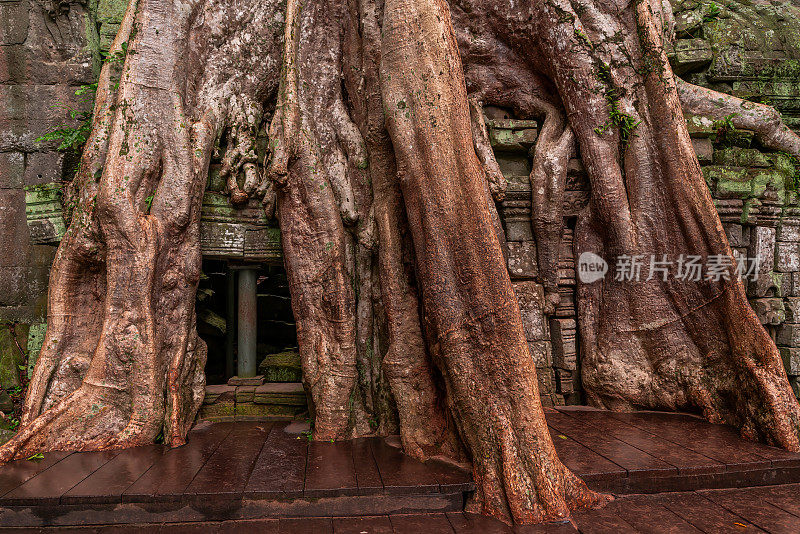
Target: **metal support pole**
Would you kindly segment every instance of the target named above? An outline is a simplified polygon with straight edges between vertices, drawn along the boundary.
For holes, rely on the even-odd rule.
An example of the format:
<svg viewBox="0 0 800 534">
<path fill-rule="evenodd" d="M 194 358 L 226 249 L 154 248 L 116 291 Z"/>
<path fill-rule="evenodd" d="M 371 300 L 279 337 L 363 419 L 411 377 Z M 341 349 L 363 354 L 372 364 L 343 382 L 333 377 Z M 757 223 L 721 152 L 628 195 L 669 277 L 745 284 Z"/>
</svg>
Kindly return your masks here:
<svg viewBox="0 0 800 534">
<path fill-rule="evenodd" d="M 235 375 L 236 371 L 235 364 L 235 345 L 237 333 L 236 326 L 236 271 L 229 266 L 227 272 L 226 328 L 225 353 L 225 381 Z"/>
<path fill-rule="evenodd" d="M 237 374 L 239 378 L 255 377 L 257 369 L 256 347 L 257 327 L 257 299 L 256 278 L 257 270 L 253 268 L 244 268 L 239 271 L 238 290 L 238 359 Z"/>
</svg>

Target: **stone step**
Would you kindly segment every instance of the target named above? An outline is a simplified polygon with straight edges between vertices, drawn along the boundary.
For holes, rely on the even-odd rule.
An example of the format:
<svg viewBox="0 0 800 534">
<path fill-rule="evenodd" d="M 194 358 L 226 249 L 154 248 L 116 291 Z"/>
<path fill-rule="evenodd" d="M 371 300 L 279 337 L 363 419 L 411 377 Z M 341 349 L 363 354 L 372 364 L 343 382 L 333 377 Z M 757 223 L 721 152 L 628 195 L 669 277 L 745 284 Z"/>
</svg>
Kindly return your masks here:
<svg viewBox="0 0 800 534">
<path fill-rule="evenodd" d="M 286 383 L 276 382 L 264 384 L 255 388 L 253 402 L 257 404 L 271 404 L 295 406 L 307 406 L 307 401 L 305 391 L 301 383 L 297 382 Z"/>
<path fill-rule="evenodd" d="M 198 416 L 200 420 L 217 421 L 258 420 L 282 420 L 293 419 L 307 412 L 307 400 L 302 384 L 297 382 L 290 383 L 267 383 L 260 385 L 210 385 L 206 387 L 206 394 Z"/>
<path fill-rule="evenodd" d="M 258 366 L 258 374 L 263 375 L 266 382 L 300 382 L 302 378 L 302 373 L 300 357 L 299 353 L 295 351 L 286 351 L 278 353 L 267 354 Z"/>
</svg>

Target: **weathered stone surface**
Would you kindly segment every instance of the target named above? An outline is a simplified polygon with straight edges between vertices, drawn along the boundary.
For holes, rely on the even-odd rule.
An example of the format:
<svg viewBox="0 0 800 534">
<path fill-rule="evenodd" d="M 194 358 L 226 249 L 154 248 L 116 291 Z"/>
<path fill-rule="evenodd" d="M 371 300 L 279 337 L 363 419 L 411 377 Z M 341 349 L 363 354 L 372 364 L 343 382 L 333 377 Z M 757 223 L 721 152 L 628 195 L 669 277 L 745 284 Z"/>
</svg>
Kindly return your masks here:
<svg viewBox="0 0 800 534">
<path fill-rule="evenodd" d="M 0 45 L 16 45 L 23 44 L 27 38 L 29 27 L 29 23 L 28 6 L 26 1 L 5 1 L 0 3 Z"/>
<path fill-rule="evenodd" d="M 258 370 L 259 374 L 263 375 L 266 382 L 300 382 L 302 378 L 302 372 L 300 356 L 298 352 L 294 351 L 280 352 L 282 353 L 269 354 L 263 359 L 259 365 Z"/>
<path fill-rule="evenodd" d="M 261 227 L 257 228 L 246 228 L 244 235 L 243 259 L 253 261 L 281 261 L 282 257 L 282 249 L 279 229 L 275 227 Z"/>
<path fill-rule="evenodd" d="M 219 257 L 224 258 L 231 257 L 242 258 L 244 254 L 244 245 L 245 225 L 232 223 L 226 223 L 203 221 L 201 224 L 201 247 L 207 257 Z"/>
<path fill-rule="evenodd" d="M 716 133 L 714 126 L 714 121 L 706 117 L 689 114 L 685 114 L 688 132 L 692 138 L 708 138 L 712 136 Z"/>
<path fill-rule="evenodd" d="M 731 247 L 736 248 L 747 247 L 749 244 L 749 228 L 745 229 L 742 225 L 729 223 L 725 224 L 722 224 L 728 238 Z"/>
<path fill-rule="evenodd" d="M 752 190 L 751 178 L 744 167 L 738 167 L 716 166 L 707 166 L 702 169 L 706 181 L 715 193 L 715 197 L 722 199 L 745 199 L 751 196 Z"/>
<path fill-rule="evenodd" d="M 63 153 L 55 152 L 43 152 L 28 154 L 26 160 L 25 175 L 25 186 L 36 186 L 49 183 L 56 183 L 61 181 L 64 162 L 64 157 Z"/>
<path fill-rule="evenodd" d="M 796 297 L 788 297 L 784 299 L 785 306 L 784 306 L 786 318 L 785 321 L 792 323 L 800 323 L 800 298 Z"/>
<path fill-rule="evenodd" d="M 794 242 L 786 242 L 780 241 L 777 243 L 776 256 L 776 270 L 780 272 L 793 272 L 800 271 L 800 243 Z"/>
<path fill-rule="evenodd" d="M 300 406 L 306 406 L 307 402 L 305 391 L 301 383 L 267 383 L 256 387 L 253 402 L 257 404 L 270 404 Z"/>
<path fill-rule="evenodd" d="M 28 230 L 25 221 L 25 193 L 19 189 L 0 189 L 0 251 L 5 251 L 0 256 L 0 267 L 17 267 L 25 265 L 28 257 Z"/>
<path fill-rule="evenodd" d="M 551 367 L 543 367 L 541 368 L 537 368 L 537 377 L 540 394 L 544 395 L 556 393 L 555 378 L 555 370 Z"/>
<path fill-rule="evenodd" d="M 237 405 L 241 403 L 249 403 L 253 402 L 256 386 L 237 386 L 236 389 L 235 396 Z"/>
<path fill-rule="evenodd" d="M 796 323 L 785 323 L 776 329 L 776 341 L 779 346 L 800 347 L 800 324 Z"/>
<path fill-rule="evenodd" d="M 689 71 L 698 69 L 711 62 L 713 56 L 710 44 L 704 39 L 695 38 L 693 39 L 677 39 L 674 43 L 674 53 L 670 59 L 674 72 L 679 75 Z"/>
<path fill-rule="evenodd" d="M 499 167 L 501 171 L 506 177 L 511 176 L 528 177 L 531 170 L 531 164 L 527 155 L 508 153 L 497 153 L 495 156 Z"/>
<path fill-rule="evenodd" d="M 780 353 L 782 357 L 787 374 L 792 375 L 800 375 L 800 347 L 779 347 Z"/>
<path fill-rule="evenodd" d="M 24 154 L 20 152 L 0 152 L 0 189 L 20 189 L 24 184 Z"/>
<path fill-rule="evenodd" d="M 550 320 L 550 326 L 552 334 L 553 352 L 553 362 L 555 367 L 563 369 L 573 370 L 577 368 L 577 342 L 576 323 L 574 319 L 569 318 L 554 318 Z"/>
<path fill-rule="evenodd" d="M 770 167 L 771 163 L 765 154 L 755 149 L 744 149 L 736 147 L 730 147 L 715 151 L 713 160 L 716 165 L 742 167 Z"/>
<path fill-rule="evenodd" d="M 18 366 L 25 365 L 25 355 L 27 336 L 27 325 L 15 324 L 13 325 L 0 325 L 0 388 L 8 389 L 20 386 L 19 375 L 20 371 Z"/>
<path fill-rule="evenodd" d="M 11 398 L 8 394 L 4 388 L 0 388 L 0 412 L 6 414 L 10 414 L 14 409 L 13 402 Z M 0 443 L 2 442 L 2 438 L 0 436 Z"/>
<path fill-rule="evenodd" d="M 260 375 L 253 377 L 242 377 L 236 376 L 229 378 L 227 384 L 230 386 L 261 386 L 264 382 L 264 377 Z"/>
<path fill-rule="evenodd" d="M 198 419 L 219 422 L 234 421 L 236 416 L 236 405 L 234 400 L 227 400 L 223 402 L 219 401 L 213 404 L 205 404 L 201 406 L 198 415 Z"/>
<path fill-rule="evenodd" d="M 26 295 L 28 268 L 19 266 L 3 266 L 2 269 L 3 274 L 0 278 L 0 306 L 6 307 L 15 306 L 22 304 Z"/>
<path fill-rule="evenodd" d="M 702 164 L 707 164 L 713 162 L 713 152 L 714 154 L 713 144 L 709 138 L 693 138 L 692 143 L 699 162 Z"/>
<path fill-rule="evenodd" d="M 227 400 L 234 399 L 235 401 L 236 386 L 222 385 L 207 385 L 205 391 L 204 404 L 213 404 L 222 397 L 222 400 L 229 399 Z"/>
<path fill-rule="evenodd" d="M 800 398 L 800 378 L 792 376 L 793 377 L 789 377 L 789 382 L 796 397 Z"/>
<path fill-rule="evenodd" d="M 675 15 L 675 27 L 676 35 L 683 37 L 692 37 L 695 32 L 699 31 L 703 21 L 703 15 L 696 11 L 684 11 Z"/>
<path fill-rule="evenodd" d="M 505 226 L 506 238 L 510 241 L 518 242 L 529 241 L 534 241 L 533 232 L 531 222 L 529 218 L 516 218 L 505 220 Z"/>
<path fill-rule="evenodd" d="M 762 325 L 778 325 L 782 323 L 786 320 L 786 314 L 784 310 L 784 303 L 782 298 L 762 298 L 750 300 L 750 304 Z"/>
<path fill-rule="evenodd" d="M 284 420 L 291 419 L 305 412 L 307 408 L 305 404 L 301 405 L 271 404 L 242 403 L 235 406 L 235 420 L 239 421 L 254 420 Z"/>
<path fill-rule="evenodd" d="M 793 242 L 797 243 L 800 242 L 800 225 L 796 224 L 799 221 L 793 220 L 788 220 L 784 219 L 778 228 L 777 233 L 777 240 L 785 242 Z"/>
<path fill-rule="evenodd" d="M 538 274 L 538 269 L 536 255 L 536 246 L 534 241 L 524 241 L 520 242 L 512 241 L 507 241 L 507 259 L 509 272 L 512 278 L 524 279 L 525 278 L 535 278 Z"/>
<path fill-rule="evenodd" d="M 759 263 L 758 276 L 756 280 L 748 279 L 748 295 L 752 297 L 760 297 L 771 296 L 767 294 L 777 286 L 772 278 L 772 274 L 774 263 L 774 256 L 776 237 L 776 232 L 775 228 L 758 226 L 751 229 L 750 244 L 749 243 L 748 254 L 749 258 L 753 259 L 757 258 Z M 777 287 L 780 288 L 779 283 Z"/>
<path fill-rule="evenodd" d="M 553 367 L 552 348 L 552 343 L 548 340 L 542 340 L 540 341 L 529 341 L 528 344 L 529 350 L 535 365 L 537 368 L 542 367 Z"/>
<path fill-rule="evenodd" d="M 71 121 L 68 109 L 79 111 L 91 111 L 91 101 L 80 95 L 74 95 L 78 87 L 62 84 L 14 84 L 12 85 L 0 85 L 0 121 L 18 120 L 32 122 L 40 122 L 61 121 L 62 124 L 77 125 L 77 121 Z"/>
<path fill-rule="evenodd" d="M 523 323 L 525 330 L 526 339 L 530 341 L 545 340 L 549 339 L 549 334 L 544 315 L 542 312 L 544 301 L 544 294 L 542 286 L 536 282 L 532 281 L 516 281 L 512 283 L 519 305 Z"/>
</svg>

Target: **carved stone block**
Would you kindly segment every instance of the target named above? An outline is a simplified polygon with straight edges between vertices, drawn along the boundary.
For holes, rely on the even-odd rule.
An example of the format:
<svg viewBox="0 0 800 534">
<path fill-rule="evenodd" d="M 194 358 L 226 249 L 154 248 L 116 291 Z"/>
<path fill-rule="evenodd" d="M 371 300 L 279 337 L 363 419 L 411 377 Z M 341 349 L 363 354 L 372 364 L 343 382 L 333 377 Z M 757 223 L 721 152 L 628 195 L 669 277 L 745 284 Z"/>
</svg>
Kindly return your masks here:
<svg viewBox="0 0 800 534">
<path fill-rule="evenodd" d="M 713 56 L 710 43 L 703 39 L 696 38 L 692 39 L 677 39 L 674 44 L 674 54 L 671 58 L 673 69 L 676 74 L 682 74 L 689 71 L 695 70 L 711 62 Z"/>
<path fill-rule="evenodd" d="M 779 347 L 780 352 L 787 374 L 792 375 L 800 375 L 800 348 L 796 347 Z"/>
<path fill-rule="evenodd" d="M 512 242 L 533 241 L 534 239 L 532 225 L 529 217 L 513 216 L 515 217 L 505 217 L 504 219 L 506 236 L 507 241 Z"/>
<path fill-rule="evenodd" d="M 715 151 L 713 160 L 716 165 L 743 167 L 770 167 L 771 163 L 765 154 L 755 149 L 745 149 L 737 147 L 730 147 Z"/>
<path fill-rule="evenodd" d="M 532 341 L 528 342 L 529 351 L 536 367 L 552 367 L 553 363 L 552 352 L 552 346 L 550 340 L 544 340 L 540 341 Z"/>
<path fill-rule="evenodd" d="M 722 224 L 728 238 L 730 244 L 732 248 L 747 247 L 749 243 L 749 228 L 745 228 L 739 224 L 726 223 L 728 224 Z"/>
<path fill-rule="evenodd" d="M 792 323 L 800 323 L 800 297 L 788 297 L 784 299 L 785 321 Z"/>
<path fill-rule="evenodd" d="M 745 199 L 750 197 L 752 192 L 752 187 L 751 178 L 744 167 L 724 166 L 715 165 L 713 166 L 705 166 L 702 170 L 707 183 L 714 193 L 714 197 L 722 199 Z"/>
<path fill-rule="evenodd" d="M 796 323 L 784 323 L 776 329 L 776 342 L 778 345 L 792 347 L 800 347 L 800 324 Z"/>
<path fill-rule="evenodd" d="M 534 281 L 517 281 L 512 283 L 519 305 L 526 338 L 529 341 L 549 340 L 549 333 L 543 310 L 544 295 L 542 286 Z"/>
<path fill-rule="evenodd" d="M 776 286 L 775 281 L 772 276 L 774 265 L 774 255 L 776 239 L 776 232 L 775 228 L 758 226 L 751 229 L 750 242 L 748 250 L 748 254 L 749 258 L 758 260 L 758 276 L 756 280 L 751 279 L 747 280 L 748 288 L 748 295 L 752 297 L 761 297 L 770 296 L 770 292 L 776 292 L 780 290 L 780 286 Z"/>
<path fill-rule="evenodd" d="M 573 370 L 569 370 L 558 368 L 555 372 L 556 391 L 567 396 L 575 391 L 575 378 L 576 372 Z"/>
<path fill-rule="evenodd" d="M 777 240 L 784 242 L 792 242 L 796 243 L 800 242 L 800 224 L 796 224 L 800 221 L 796 219 L 790 221 L 784 220 L 778 228 L 777 235 Z"/>
<path fill-rule="evenodd" d="M 538 275 L 538 271 L 536 253 L 536 246 L 534 241 L 507 241 L 507 260 L 509 272 L 512 279 L 516 278 L 519 279 L 532 278 Z"/>
<path fill-rule="evenodd" d="M 693 138 L 692 140 L 692 144 L 699 161 L 702 164 L 707 164 L 712 162 L 714 152 L 713 145 L 710 139 L 706 138 L 699 139 Z"/>
<path fill-rule="evenodd" d="M 492 147 L 495 151 L 512 152 L 518 152 L 527 155 L 529 150 L 535 143 L 538 136 L 538 130 L 536 126 L 524 128 L 513 128 L 501 127 L 507 124 L 514 125 L 523 121 L 498 121 L 496 120 L 489 123 L 489 136 Z M 531 121 L 524 121 L 526 123 Z"/>
<path fill-rule="evenodd" d="M 764 325 L 778 325 L 782 323 L 786 320 L 786 314 L 784 310 L 784 301 L 780 298 L 761 298 L 750 300 L 750 305 L 758 317 L 759 321 Z"/>
<path fill-rule="evenodd" d="M 777 243 L 776 256 L 776 270 L 780 272 L 795 272 L 800 271 L 800 243 L 794 242 L 786 242 L 780 241 Z"/>
<path fill-rule="evenodd" d="M 62 193 L 60 183 L 47 183 L 26 188 L 25 199 L 27 220 L 32 244 L 54 244 L 60 241 L 66 230 L 66 226 L 63 217 L 61 197 Z"/>
<path fill-rule="evenodd" d="M 577 352 L 576 323 L 574 319 L 568 318 L 553 318 L 549 321 L 552 334 L 553 350 L 553 362 L 555 367 L 563 369 L 574 370 L 577 368 Z"/>
</svg>

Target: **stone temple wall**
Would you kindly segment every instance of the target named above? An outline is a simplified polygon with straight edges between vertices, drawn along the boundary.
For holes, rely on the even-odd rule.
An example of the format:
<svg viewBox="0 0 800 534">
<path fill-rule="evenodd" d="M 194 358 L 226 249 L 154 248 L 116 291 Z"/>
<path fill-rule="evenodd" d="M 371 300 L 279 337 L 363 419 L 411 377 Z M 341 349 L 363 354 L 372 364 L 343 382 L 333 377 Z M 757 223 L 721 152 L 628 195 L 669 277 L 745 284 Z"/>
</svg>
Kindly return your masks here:
<svg viewBox="0 0 800 534">
<path fill-rule="evenodd" d="M 78 105 L 74 93 L 78 86 L 93 82 L 92 58 L 86 47 L 87 7 L 77 3 L 25 0 L 0 0 L 0 391 L 21 386 L 18 365 L 24 365 L 30 338 L 32 347 L 42 341 L 48 274 L 55 250 L 53 246 L 32 244 L 26 220 L 26 188 L 61 180 L 65 154 L 55 150 L 57 144 L 39 143 L 35 139 L 69 122 L 65 108 Z M 0 394 L 0 412 L 9 399 Z"/>
<path fill-rule="evenodd" d="M 101 60 L 119 26 L 126 0 L 0 0 L 0 273 L 0 411 L 4 410 L 2 391 L 20 386 L 26 373 L 18 373 L 17 365 L 33 365 L 44 330 L 47 277 L 58 239 L 57 188 L 46 185 L 60 182 L 75 162 L 57 150 L 57 142 L 36 142 L 38 137 L 63 125 L 76 126 L 65 109 L 88 109 L 88 104 L 74 94 L 79 87 L 94 82 Z M 763 273 L 747 289 L 754 310 L 778 343 L 796 391 L 800 374 L 800 207 L 797 187 L 800 177 L 796 164 L 785 155 L 764 151 L 746 131 L 727 132 L 725 126 L 699 117 L 687 117 L 695 148 L 731 243 L 738 254 L 761 258 Z M 780 1 L 722 0 L 718 1 L 672 0 L 677 20 L 677 40 L 671 53 L 674 70 L 688 81 L 778 107 L 789 127 L 800 128 L 800 9 Z M 532 355 L 538 368 L 543 402 L 548 405 L 581 403 L 580 341 L 575 328 L 575 270 L 572 249 L 572 228 L 576 214 L 589 201 L 590 189 L 581 161 L 575 158 L 569 165 L 565 221 L 560 268 L 562 302 L 552 318 L 540 314 L 541 287 L 536 281 L 535 245 L 530 224 L 529 151 L 537 139 L 536 121 L 515 120 L 496 108 L 486 110 L 497 158 L 511 185 L 505 200 L 497 206 L 507 233 L 508 267 L 520 302 Z M 241 252 L 247 255 L 249 235 L 269 256 L 273 240 L 258 236 L 266 229 L 242 226 Z M 213 225 L 233 224 L 217 213 Z M 212 196 L 204 210 L 219 211 Z M 216 235 L 206 231 L 203 238 L 213 245 Z"/>
<path fill-rule="evenodd" d="M 75 127 L 81 122 L 71 117 L 70 110 L 78 113 L 91 110 L 91 96 L 74 94 L 79 88 L 95 82 L 101 63 L 101 50 L 107 50 L 117 31 L 126 4 L 125 0 L 0 0 L 0 411 L 10 411 L 6 389 L 15 393 L 24 384 L 26 372 L 19 365 L 32 367 L 44 336 L 48 276 L 55 252 L 55 243 L 37 237 L 38 227 L 26 225 L 26 196 L 29 204 L 43 191 L 51 189 L 48 184 L 59 183 L 75 164 L 76 156 L 58 150 L 59 141 L 36 141 L 42 136 L 63 127 Z"/>
</svg>

